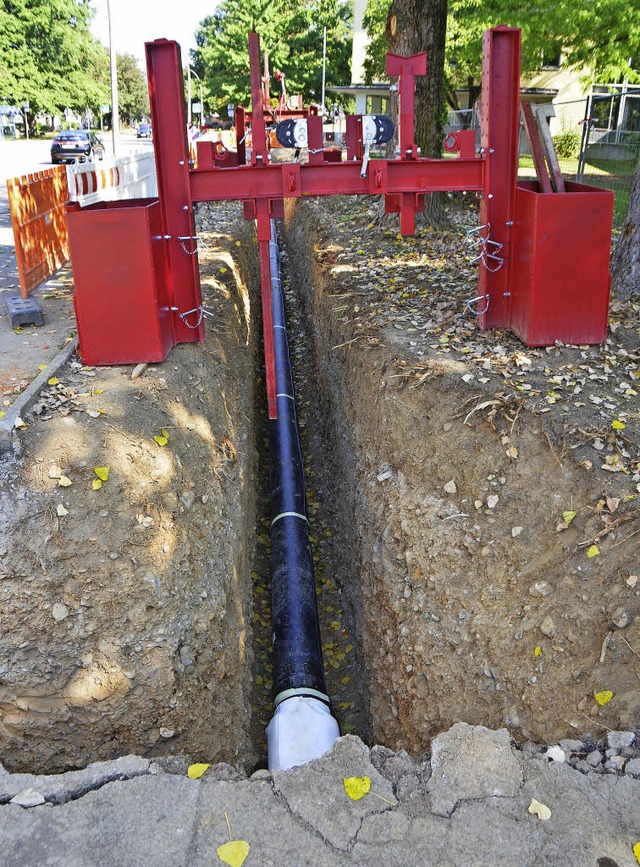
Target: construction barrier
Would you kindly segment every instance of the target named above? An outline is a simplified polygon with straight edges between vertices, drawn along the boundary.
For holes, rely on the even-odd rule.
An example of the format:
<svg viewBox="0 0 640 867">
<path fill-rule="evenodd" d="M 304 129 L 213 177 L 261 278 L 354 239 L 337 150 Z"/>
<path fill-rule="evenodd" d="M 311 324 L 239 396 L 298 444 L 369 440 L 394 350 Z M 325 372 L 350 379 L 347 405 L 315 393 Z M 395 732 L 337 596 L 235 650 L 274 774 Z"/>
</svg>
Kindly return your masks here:
<svg viewBox="0 0 640 867">
<path fill-rule="evenodd" d="M 22 298 L 26 298 L 32 290 L 58 270 L 69 257 L 69 246 L 65 210 L 65 205 L 69 198 L 69 192 L 66 169 L 62 167 L 57 167 L 7 181 L 8 200 L 15 242 L 16 258 Z"/>
<path fill-rule="evenodd" d="M 115 166 L 100 168 L 83 165 L 60 166 L 6 181 L 16 252 L 16 258 L 22 297 L 26 298 L 30 292 L 57 271 L 70 256 L 65 207 L 70 200 L 79 202 L 82 206 L 104 201 L 157 197 L 157 187 L 154 155 L 152 151 L 137 152 L 117 160 Z"/>
</svg>

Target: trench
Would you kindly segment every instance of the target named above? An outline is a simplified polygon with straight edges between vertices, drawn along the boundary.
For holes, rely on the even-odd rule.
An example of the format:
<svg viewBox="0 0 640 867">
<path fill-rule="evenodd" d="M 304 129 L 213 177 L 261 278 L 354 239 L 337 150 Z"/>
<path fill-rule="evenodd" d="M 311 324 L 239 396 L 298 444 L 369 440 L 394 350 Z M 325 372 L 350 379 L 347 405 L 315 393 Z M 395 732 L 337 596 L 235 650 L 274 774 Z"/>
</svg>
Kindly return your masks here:
<svg viewBox="0 0 640 867">
<path fill-rule="evenodd" d="M 544 400 L 552 379 L 561 379 L 570 364 L 596 367 L 599 349 L 557 347 L 525 354 L 537 372 L 521 372 L 522 344 L 508 334 L 480 333 L 459 316 L 475 277 L 452 255 L 457 233 L 424 229 L 416 239 L 398 239 L 394 229 L 370 232 L 377 203 L 303 201 L 284 215 L 282 259 L 326 678 L 332 708 L 342 732 L 418 756 L 428 750 L 431 737 L 459 721 L 509 730 L 516 739 L 549 742 L 578 733 L 633 727 L 640 711 L 637 683 L 637 551 L 621 532 L 607 557 L 589 559 L 577 543 L 603 529 L 595 506 L 604 495 L 619 499 L 621 518 L 632 520 L 634 473 L 595 474 L 593 445 L 576 441 L 591 419 L 576 421 Z M 0 465 L 1 596 L 3 636 L 0 646 L 0 761 L 13 770 L 63 771 L 126 754 L 227 763 L 248 770 L 266 765 L 265 728 L 272 714 L 267 412 L 259 361 L 257 260 L 252 226 L 242 221 L 237 205 L 207 205 L 202 217 L 211 248 L 200 259 L 204 304 L 214 312 L 203 346 L 177 346 L 167 360 L 133 383 L 126 368 L 83 369 L 77 361 L 58 374 L 61 383 L 44 391 L 42 415 L 30 414 L 21 459 Z M 91 467 L 112 466 L 109 482 L 98 495 L 90 486 Z M 628 626 L 603 643 L 616 610 L 628 611 Z M 541 392 L 537 413 L 520 396 L 528 383 Z M 564 508 L 576 509 L 576 521 L 561 533 L 556 528 Z M 49 472 L 53 465 L 73 482 L 63 492 Z M 600 709 L 593 695 L 606 687 L 616 698 Z M 607 453 L 629 461 L 603 433 Z M 170 441 L 161 449 L 153 439 L 167 427 Z"/>
<path fill-rule="evenodd" d="M 313 321 L 304 299 L 304 289 L 291 269 L 281 228 L 277 236 L 281 260 L 281 272 L 299 433 L 303 457 L 307 507 L 325 678 L 332 711 L 342 734 L 355 734 L 370 742 L 372 728 L 367 709 L 367 687 L 360 650 L 361 624 L 351 539 L 344 531 L 346 514 L 344 493 L 337 481 L 340 464 L 336 459 L 337 442 L 330 423 L 331 403 L 323 391 L 325 386 L 317 363 Z M 266 402 L 262 388 L 256 414 L 259 467 L 256 475 L 258 510 L 257 550 L 251 573 L 253 590 L 253 643 L 254 673 L 251 699 L 252 717 L 250 729 L 252 745 L 258 756 L 257 768 L 267 764 L 266 727 L 272 714 L 273 674 L 271 647 L 272 624 L 271 613 L 268 465 L 268 439 L 266 425 Z"/>
</svg>

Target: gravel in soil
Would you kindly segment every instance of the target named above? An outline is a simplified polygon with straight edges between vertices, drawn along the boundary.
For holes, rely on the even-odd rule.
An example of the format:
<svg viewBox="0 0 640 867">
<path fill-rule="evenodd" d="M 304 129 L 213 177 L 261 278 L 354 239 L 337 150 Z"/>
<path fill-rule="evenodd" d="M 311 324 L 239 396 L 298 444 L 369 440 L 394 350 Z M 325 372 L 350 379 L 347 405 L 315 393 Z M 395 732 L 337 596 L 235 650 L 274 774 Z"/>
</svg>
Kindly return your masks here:
<svg viewBox="0 0 640 867">
<path fill-rule="evenodd" d="M 459 720 L 493 726 L 507 725 L 518 738 L 550 742 L 575 733 L 634 727 L 639 717 L 638 559 L 640 526 L 638 303 L 612 304 L 608 339 L 603 346 L 562 346 L 530 350 L 508 331 L 479 332 L 465 302 L 476 294 L 476 271 L 465 234 L 477 221 L 476 208 L 463 201 L 454 205 L 449 229 L 422 228 L 414 238 L 402 239 L 395 229 L 377 227 L 378 201 L 331 200 L 302 203 L 288 213 L 286 243 L 315 337 L 314 365 L 319 372 L 324 417 L 330 418 L 337 465 L 333 498 L 344 505 L 338 543 L 352 558 L 344 595 L 356 601 L 357 643 L 363 652 L 375 741 L 419 753 L 432 735 Z"/>
<path fill-rule="evenodd" d="M 255 313 L 245 280 L 253 269 L 251 233 L 233 208 L 221 209 L 200 259 L 204 305 L 216 315 L 203 345 L 176 346 L 163 364 L 151 365 L 135 380 L 130 367 L 88 368 L 75 358 L 50 379 L 18 434 L 21 454 L 0 464 L 0 593 L 2 600 L 0 655 L 0 753 L 7 768 L 58 771 L 133 752 L 143 755 L 190 754 L 194 757 L 250 764 L 255 758 L 249 736 L 252 649 L 250 567 L 255 527 L 254 462 Z"/>
<path fill-rule="evenodd" d="M 517 739 L 553 743 L 566 737 L 582 739 L 575 761 L 599 751 L 604 731 L 634 729 L 640 714 L 639 557 L 639 304 L 613 304 L 606 345 L 529 350 L 509 332 L 479 332 L 464 303 L 475 295 L 476 272 L 464 237 L 477 218 L 473 204 L 455 202 L 448 230 L 421 228 L 413 240 L 376 226 L 378 202 L 335 199 L 303 203 L 287 219 L 285 273 L 290 284 L 296 388 L 307 463 L 308 495 L 327 677 L 343 729 L 421 756 L 432 736 L 458 720 L 508 728 Z M 255 766 L 264 749 L 255 739 L 270 714 L 268 546 L 268 514 L 254 442 L 260 451 L 255 350 L 259 337 L 255 244 L 236 207 L 205 205 L 197 218 L 210 247 L 200 257 L 205 306 L 214 312 L 204 346 L 182 345 L 134 381 L 129 368 L 87 369 L 74 359 L 43 392 L 20 436 L 22 455 L 0 465 L 0 590 L 3 598 L 0 655 L 0 752 L 8 768 L 57 771 L 129 752 L 151 755 L 189 754 L 200 760 Z"/>
</svg>

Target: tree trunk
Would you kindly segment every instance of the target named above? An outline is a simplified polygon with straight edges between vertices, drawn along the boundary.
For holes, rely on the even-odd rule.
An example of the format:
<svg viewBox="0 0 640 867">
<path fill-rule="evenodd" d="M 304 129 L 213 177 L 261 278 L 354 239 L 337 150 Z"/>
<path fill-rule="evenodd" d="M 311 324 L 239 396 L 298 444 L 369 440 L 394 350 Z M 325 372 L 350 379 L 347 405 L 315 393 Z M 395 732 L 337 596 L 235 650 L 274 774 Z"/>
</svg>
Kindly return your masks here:
<svg viewBox="0 0 640 867">
<path fill-rule="evenodd" d="M 620 238 L 615 249 L 612 260 L 612 285 L 614 297 L 625 301 L 635 295 L 640 295 L 640 159 L 639 159 L 632 185 L 627 214 Z"/>
<path fill-rule="evenodd" d="M 388 14 L 386 32 L 388 50 L 395 54 L 410 55 L 427 51 L 427 75 L 416 77 L 415 110 L 415 140 L 423 157 L 437 158 L 441 156 L 444 98 L 444 65 L 447 10 L 447 0 L 393 0 Z M 425 210 L 425 220 L 431 224 L 444 222 L 444 204 L 442 194 L 433 194 L 426 197 Z M 392 109 L 397 119 L 397 101 L 392 93 Z"/>
</svg>

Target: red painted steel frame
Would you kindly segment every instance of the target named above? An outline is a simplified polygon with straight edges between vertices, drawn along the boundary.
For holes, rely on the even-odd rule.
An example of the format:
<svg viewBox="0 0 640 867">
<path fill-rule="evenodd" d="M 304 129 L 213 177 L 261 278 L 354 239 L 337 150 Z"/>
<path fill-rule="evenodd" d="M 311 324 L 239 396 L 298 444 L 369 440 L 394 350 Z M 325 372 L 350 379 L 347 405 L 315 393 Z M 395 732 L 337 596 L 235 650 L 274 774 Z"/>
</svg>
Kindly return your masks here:
<svg viewBox="0 0 640 867">
<path fill-rule="evenodd" d="M 275 417 L 275 359 L 273 343 L 268 245 L 270 217 L 281 210 L 283 198 L 309 196 L 385 194 L 387 209 L 400 211 L 402 234 L 413 234 L 415 211 L 423 207 L 425 192 L 464 190 L 482 193 L 481 218 L 485 243 L 489 239 L 502 247 L 489 248 L 500 258 L 479 263 L 479 288 L 485 304 L 477 320 L 481 328 L 510 326 L 511 309 L 509 293 L 518 155 L 520 32 L 517 28 L 499 27 L 485 32 L 483 43 L 482 148 L 477 155 L 471 135 L 462 135 L 448 141 L 448 150 L 460 149 L 458 159 L 420 159 L 414 140 L 414 75 L 426 73 L 426 55 L 404 58 L 390 54 L 387 63 L 388 74 L 399 75 L 401 160 L 370 160 L 365 178 L 359 176 L 362 169 L 361 118 L 347 118 L 348 158 L 346 162 L 327 162 L 323 152 L 321 118 L 308 117 L 309 163 L 269 164 L 261 75 L 259 37 L 254 31 L 249 37 L 252 100 L 251 121 L 252 142 L 251 165 L 245 165 L 243 142 L 238 144 L 238 167 L 222 167 L 222 160 L 208 159 L 206 165 L 189 171 L 179 50 L 176 44 L 161 40 L 147 44 L 147 49 L 159 188 L 168 232 L 174 236 L 170 247 L 176 304 L 182 308 L 179 291 L 198 296 L 191 306 L 199 306 L 199 286 L 196 259 L 175 248 L 175 235 L 194 235 L 192 207 L 194 202 L 235 199 L 244 201 L 246 218 L 256 219 L 260 253 L 267 391 L 270 417 Z M 244 132 L 245 114 L 236 112 L 238 131 Z"/>
<path fill-rule="evenodd" d="M 189 155 L 186 134 L 186 118 L 179 44 L 173 41 L 161 39 L 145 44 L 159 197 L 163 216 L 164 232 L 167 241 L 170 270 L 169 296 L 173 310 L 173 326 L 176 342 L 203 342 L 204 332 L 200 310 L 201 301 L 196 234 L 189 180 Z M 195 310 L 184 321 L 178 314 Z"/>
<path fill-rule="evenodd" d="M 506 327 L 510 326 L 510 296 L 511 248 L 513 233 L 518 159 L 519 115 L 520 33 L 518 28 L 499 26 L 483 33 L 483 68 L 481 114 L 481 151 L 486 161 L 485 193 L 480 206 L 480 224 L 485 227 L 483 235 L 500 245 L 500 249 L 492 248 L 503 261 L 500 267 L 497 260 L 481 260 L 479 266 L 479 280 L 480 312 L 476 320 L 481 329 Z"/>
</svg>

